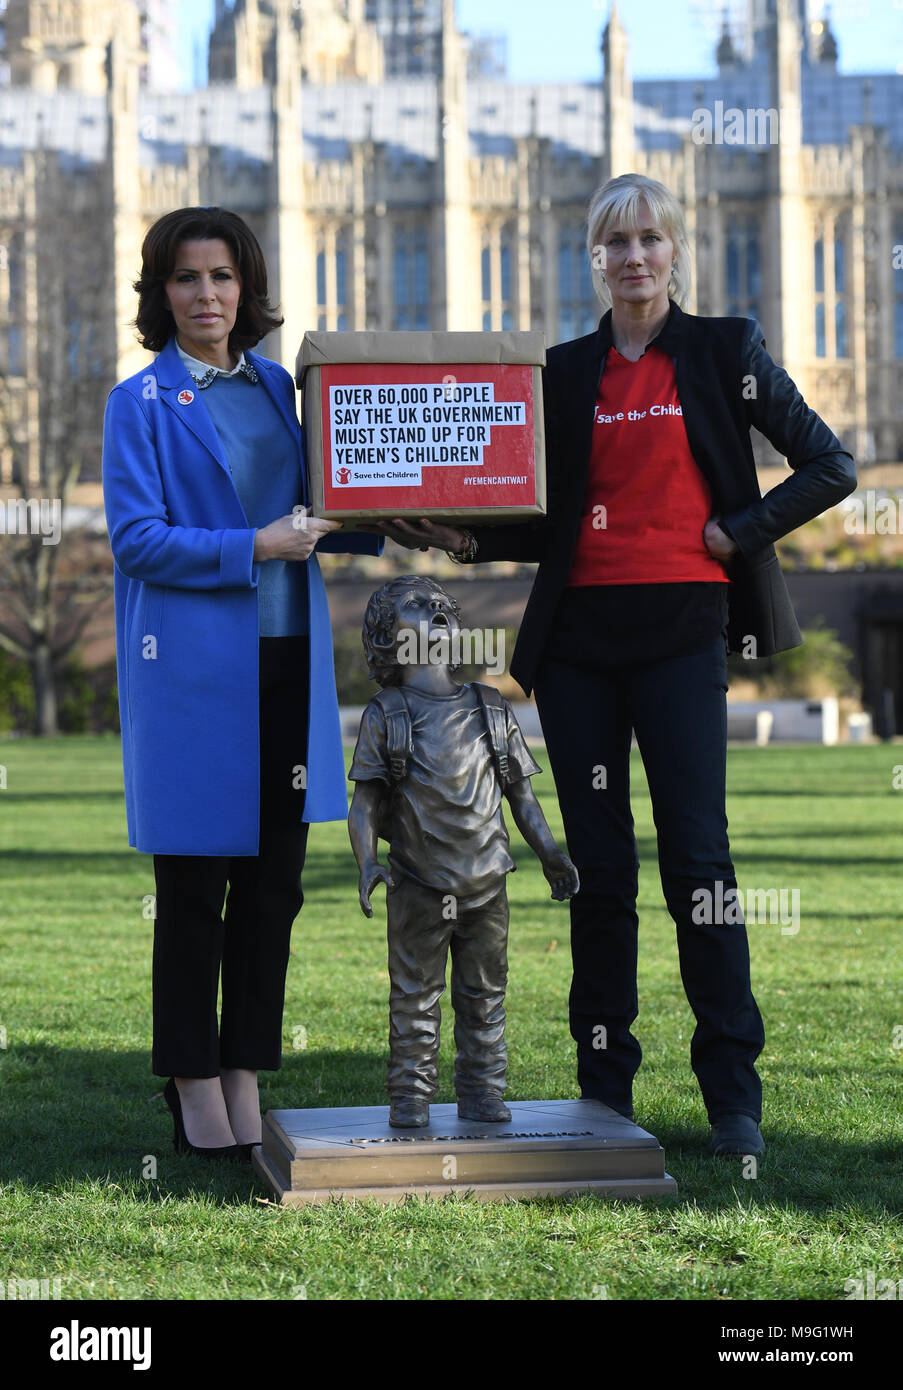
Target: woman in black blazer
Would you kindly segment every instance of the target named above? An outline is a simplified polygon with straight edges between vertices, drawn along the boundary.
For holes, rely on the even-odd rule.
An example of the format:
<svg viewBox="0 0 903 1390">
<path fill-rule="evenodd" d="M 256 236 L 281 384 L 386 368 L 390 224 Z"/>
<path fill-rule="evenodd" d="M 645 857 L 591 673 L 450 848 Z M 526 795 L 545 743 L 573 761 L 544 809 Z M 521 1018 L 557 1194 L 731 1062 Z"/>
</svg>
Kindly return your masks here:
<svg viewBox="0 0 903 1390">
<path fill-rule="evenodd" d="M 712 1128 L 714 1154 L 761 1154 L 761 1085 L 754 1063 L 764 1044 L 762 1021 L 751 990 L 747 936 L 728 843 L 725 805 L 727 650 L 762 658 L 802 641 L 772 543 L 855 490 L 853 459 L 767 353 L 760 325 L 746 318 L 703 318 L 684 313 L 691 271 L 686 224 L 677 198 L 658 182 L 630 173 L 603 184 L 589 204 L 587 247 L 598 297 L 608 309 L 594 334 L 551 348 L 543 374 L 547 475 L 547 516 L 516 526 L 464 529 L 427 522 L 396 522 L 384 529 L 405 545 L 438 544 L 464 563 L 513 560 L 539 562 L 510 671 L 527 694 L 534 690 L 561 806 L 570 855 L 578 867 L 582 889 L 571 903 L 573 978 L 569 1007 L 581 1093 L 632 1116 L 632 1083 L 642 1053 L 629 1028 L 637 1015 L 637 854 L 629 797 L 629 749 L 635 731 L 650 785 L 664 894 L 676 926 L 682 979 L 697 1021 L 690 1053 Z M 750 441 L 753 425 L 786 457 L 793 474 L 761 498 Z"/>
</svg>

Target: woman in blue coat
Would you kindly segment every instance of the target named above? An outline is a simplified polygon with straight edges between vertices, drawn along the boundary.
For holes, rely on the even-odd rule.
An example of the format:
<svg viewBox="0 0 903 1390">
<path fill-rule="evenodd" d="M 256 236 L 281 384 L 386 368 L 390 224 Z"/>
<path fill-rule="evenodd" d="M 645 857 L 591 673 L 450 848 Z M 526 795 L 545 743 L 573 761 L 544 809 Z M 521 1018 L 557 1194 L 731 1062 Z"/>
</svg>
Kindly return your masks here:
<svg viewBox="0 0 903 1390">
<path fill-rule="evenodd" d="M 268 301 L 266 266 L 259 244 L 241 217 L 217 207 L 179 209 L 156 221 L 144 239 L 136 323 L 143 347 L 158 354 L 150 365 L 114 387 L 105 406 L 103 454 L 104 499 L 115 570 L 117 660 L 129 845 L 154 856 L 156 895 L 153 977 L 153 1072 L 170 1078 L 164 1093 L 174 1114 L 176 1150 L 245 1160 L 261 1134 L 256 1072 L 281 1066 L 282 1013 L 291 928 L 303 901 L 300 881 L 309 822 L 346 818 L 347 801 L 328 607 L 314 548 L 379 554 L 382 542 L 372 535 L 332 535 L 341 524 L 311 517 L 293 379 L 280 365 L 249 350 L 282 321 Z M 216 1024 L 220 971 L 223 1008 Z"/>
</svg>

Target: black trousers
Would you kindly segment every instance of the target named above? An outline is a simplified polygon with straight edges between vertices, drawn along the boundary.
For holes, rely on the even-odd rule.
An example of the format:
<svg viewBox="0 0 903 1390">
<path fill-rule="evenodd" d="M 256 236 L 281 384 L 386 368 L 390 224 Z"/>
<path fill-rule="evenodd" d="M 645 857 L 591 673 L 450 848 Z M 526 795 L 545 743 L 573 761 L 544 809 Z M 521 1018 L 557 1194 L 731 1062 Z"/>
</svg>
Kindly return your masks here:
<svg viewBox="0 0 903 1390">
<path fill-rule="evenodd" d="M 156 907 L 153 960 L 153 1073 L 160 1076 L 214 1077 L 223 1069 L 276 1070 L 281 1066 L 283 1008 L 291 929 L 303 901 L 300 878 L 305 856 L 308 827 L 301 819 L 305 799 L 308 713 L 308 637 L 260 638 L 260 838 L 257 856 L 207 856 L 155 855 Z M 221 974 L 221 1018 L 217 1026 L 217 997 Z"/>
<path fill-rule="evenodd" d="M 730 856 L 725 809 L 726 737 L 726 655 L 724 639 L 720 635 L 702 652 L 617 670 L 587 670 L 555 660 L 545 661 L 536 680 L 536 699 L 562 812 L 569 852 L 578 868 L 582 887 L 570 903 L 573 970 L 570 1004 L 570 1030 L 577 1044 L 578 1078 L 582 1094 L 605 1102 L 626 1115 L 632 1115 L 632 1083 L 641 1059 L 641 1047 L 629 1029 L 637 1016 L 638 857 L 629 797 L 629 753 L 633 728 L 646 768 L 657 834 L 660 875 L 667 906 L 676 926 L 681 978 L 696 1021 L 690 1055 L 710 1120 L 734 1112 L 761 1118 L 761 1083 L 753 1063 L 764 1046 L 763 1023 L 751 991 L 748 942 L 741 911 L 739 923 L 701 924 L 695 890 L 707 889 L 715 903 L 737 884 Z"/>
<path fill-rule="evenodd" d="M 457 917 L 450 919 L 446 915 L 447 895 L 419 883 L 394 869 L 395 886 L 387 892 L 387 934 L 390 983 L 390 1052 L 386 1086 L 391 1097 L 406 1096 L 430 1101 L 437 1091 L 441 1017 L 439 1001 L 445 989 L 448 958 L 451 952 L 451 1001 L 454 1009 L 455 1087 L 457 1097 L 492 1092 L 500 1095 L 506 1087 L 505 998 L 509 909 L 504 877 L 491 900 L 471 910 L 459 905 Z"/>
</svg>

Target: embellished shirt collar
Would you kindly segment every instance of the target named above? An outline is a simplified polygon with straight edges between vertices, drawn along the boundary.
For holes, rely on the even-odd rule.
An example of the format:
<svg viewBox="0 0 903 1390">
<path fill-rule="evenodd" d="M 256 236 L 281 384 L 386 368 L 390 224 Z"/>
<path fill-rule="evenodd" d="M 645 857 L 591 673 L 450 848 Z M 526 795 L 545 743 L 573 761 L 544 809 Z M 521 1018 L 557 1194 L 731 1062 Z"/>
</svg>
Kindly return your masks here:
<svg viewBox="0 0 903 1390">
<path fill-rule="evenodd" d="M 228 378 L 242 373 L 253 383 L 259 382 L 259 375 L 256 369 L 246 360 L 244 351 L 240 351 L 239 360 L 235 367 L 228 371 L 197 359 L 184 351 L 176 338 L 176 348 L 184 365 L 193 378 L 199 390 L 206 388 L 220 373 Z"/>
</svg>

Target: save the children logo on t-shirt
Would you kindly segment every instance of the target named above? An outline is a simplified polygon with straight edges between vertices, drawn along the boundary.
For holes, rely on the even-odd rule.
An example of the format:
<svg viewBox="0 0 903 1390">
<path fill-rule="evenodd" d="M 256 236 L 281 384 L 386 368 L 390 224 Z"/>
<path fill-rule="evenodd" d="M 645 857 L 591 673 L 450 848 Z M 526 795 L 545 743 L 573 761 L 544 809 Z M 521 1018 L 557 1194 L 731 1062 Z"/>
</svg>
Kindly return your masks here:
<svg viewBox="0 0 903 1390">
<path fill-rule="evenodd" d="M 674 416 L 682 416 L 683 412 L 681 406 L 668 403 L 663 404 L 654 404 L 644 410 L 632 409 L 617 412 L 613 414 L 606 413 L 597 405 L 594 418 L 595 423 L 600 424 L 640 421 L 649 417 Z"/>
<path fill-rule="evenodd" d="M 600 383 L 594 410 L 594 424 L 614 427 L 646 423 L 647 427 L 657 422 L 684 415 L 677 393 L 673 360 L 661 350 L 650 347 L 635 361 L 625 358 L 613 348 L 609 352 Z M 653 441 L 655 434 L 654 428 L 648 438 Z"/>
</svg>

